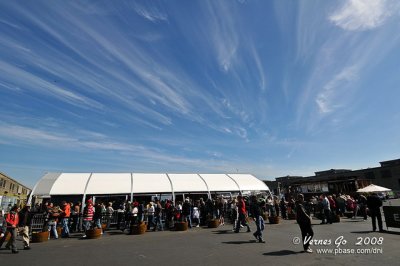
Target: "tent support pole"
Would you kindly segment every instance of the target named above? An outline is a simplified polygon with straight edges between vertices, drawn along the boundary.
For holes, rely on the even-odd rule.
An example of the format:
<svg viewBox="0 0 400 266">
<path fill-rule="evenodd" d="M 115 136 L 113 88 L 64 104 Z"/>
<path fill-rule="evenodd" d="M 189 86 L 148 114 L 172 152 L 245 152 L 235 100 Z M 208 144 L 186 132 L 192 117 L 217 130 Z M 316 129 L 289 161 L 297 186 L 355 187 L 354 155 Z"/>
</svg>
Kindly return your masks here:
<svg viewBox="0 0 400 266">
<path fill-rule="evenodd" d="M 207 183 L 206 182 L 200 174 L 197 174 L 204 183 L 207 189 L 208 195 L 208 199 L 211 199 L 211 195 L 210 190 Z"/>
<path fill-rule="evenodd" d="M 129 173 L 131 174 L 131 190 L 130 197 L 132 203 L 133 201 L 133 173 Z"/>
<path fill-rule="evenodd" d="M 83 215 L 84 209 L 86 206 L 85 199 L 86 201 L 86 193 L 88 185 L 93 174 L 94 173 L 90 173 L 90 175 L 86 183 L 83 196 L 82 200 L 81 211 L 82 217 L 83 218 Z M 84 219 L 81 219 L 80 218 L 80 223 L 79 227 L 82 228 L 83 220 Z"/>
<path fill-rule="evenodd" d="M 175 194 L 172 182 L 168 174 L 166 172 L 166 175 L 170 183 L 171 187 L 172 196 L 174 205 L 175 205 Z"/>
</svg>

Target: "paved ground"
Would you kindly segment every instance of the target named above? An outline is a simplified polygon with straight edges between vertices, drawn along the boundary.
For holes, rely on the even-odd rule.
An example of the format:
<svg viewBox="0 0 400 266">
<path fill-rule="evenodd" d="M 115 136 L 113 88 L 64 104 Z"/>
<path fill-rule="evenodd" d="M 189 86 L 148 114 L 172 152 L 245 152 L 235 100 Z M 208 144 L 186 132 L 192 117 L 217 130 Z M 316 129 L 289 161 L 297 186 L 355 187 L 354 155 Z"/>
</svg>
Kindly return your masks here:
<svg viewBox="0 0 400 266">
<path fill-rule="evenodd" d="M 77 234 L 76 238 L 52 240 L 44 243 L 32 243 L 32 250 L 27 251 L 21 250 L 19 254 L 13 254 L 4 248 L 0 250 L 0 261 L 2 266 L 11 265 L 105 265 L 221 265 L 264 265 L 268 264 L 281 265 L 367 265 L 382 263 L 398 265 L 400 257 L 398 246 L 400 233 L 371 233 L 371 220 L 351 219 L 344 218 L 341 223 L 329 225 L 320 225 L 318 220 L 313 221 L 314 225 L 315 239 L 331 241 L 327 246 L 313 246 L 314 253 L 310 254 L 302 253 L 302 246 L 293 244 L 293 239 L 300 236 L 300 231 L 297 224 L 293 221 L 284 221 L 276 226 L 267 224 L 264 232 L 267 242 L 263 244 L 255 242 L 251 233 L 241 232 L 236 234 L 231 231 L 231 225 L 226 225 L 216 229 L 200 228 L 194 228 L 185 232 L 164 231 L 160 232 L 148 232 L 143 235 L 136 236 L 123 234 L 119 231 L 112 231 L 104 235 L 101 239 L 93 240 L 80 240 Z M 330 248 L 334 253 L 337 240 L 343 244 L 339 247 L 355 251 L 360 248 L 371 250 L 375 247 L 375 252 L 383 252 L 376 254 L 317 254 L 317 248 Z M 378 241 L 381 237 L 382 244 L 354 246 L 357 241 Z M 23 245 L 19 240 L 18 244 L 21 249 Z M 255 226 L 252 222 L 251 227 L 255 231 Z M 347 241 L 346 245 L 342 240 Z"/>
</svg>

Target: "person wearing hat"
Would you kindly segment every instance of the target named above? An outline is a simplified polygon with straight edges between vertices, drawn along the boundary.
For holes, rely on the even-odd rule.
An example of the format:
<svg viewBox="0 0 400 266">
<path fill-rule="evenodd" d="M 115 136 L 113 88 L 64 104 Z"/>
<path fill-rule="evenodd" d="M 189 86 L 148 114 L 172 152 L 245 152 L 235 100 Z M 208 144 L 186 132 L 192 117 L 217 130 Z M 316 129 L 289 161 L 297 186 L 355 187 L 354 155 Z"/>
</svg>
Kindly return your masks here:
<svg viewBox="0 0 400 266">
<path fill-rule="evenodd" d="M 19 225 L 18 223 L 19 229 L 19 233 L 22 234 L 23 241 L 25 250 L 30 250 L 29 227 L 31 226 L 32 214 L 30 210 L 31 206 L 30 204 L 26 204 L 24 208 L 19 212 Z"/>
</svg>

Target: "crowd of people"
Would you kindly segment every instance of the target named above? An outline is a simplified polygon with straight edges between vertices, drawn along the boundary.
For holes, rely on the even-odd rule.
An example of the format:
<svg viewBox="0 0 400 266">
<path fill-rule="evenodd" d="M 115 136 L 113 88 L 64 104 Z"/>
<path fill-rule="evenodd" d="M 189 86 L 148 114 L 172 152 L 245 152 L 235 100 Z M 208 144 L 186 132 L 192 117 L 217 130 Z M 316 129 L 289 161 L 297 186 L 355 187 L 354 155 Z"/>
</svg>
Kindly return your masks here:
<svg viewBox="0 0 400 266">
<path fill-rule="evenodd" d="M 60 237 L 67 238 L 73 233 L 82 232 L 85 239 L 87 230 L 94 228 L 109 230 L 112 223 L 120 230 L 130 230 L 131 226 L 145 222 L 148 230 L 158 231 L 173 229 L 176 222 L 187 222 L 189 228 L 204 226 L 210 220 L 218 220 L 220 226 L 224 226 L 226 219 L 230 220 L 233 232 L 238 233 L 242 228 L 246 228 L 247 232 L 252 232 L 248 222 L 252 219 L 256 225 L 256 231 L 252 234 L 258 242 L 264 243 L 263 234 L 265 217 L 272 216 L 280 216 L 285 219 L 296 217 L 303 237 L 313 238 L 313 232 L 311 226 L 311 215 L 321 219 L 323 224 L 332 224 L 332 218 L 337 215 L 342 216 L 349 213 L 354 217 L 361 215 L 366 221 L 368 212 L 372 218 L 373 231 L 377 231 L 375 219 L 377 219 L 379 230 L 383 232 L 381 215 L 379 209 L 382 205 L 382 201 L 375 195 L 366 196 L 360 195 L 355 199 L 348 195 L 322 195 L 318 197 L 312 197 L 305 202 L 304 195 L 300 194 L 296 197 L 281 198 L 269 196 L 265 198 L 255 196 L 245 197 L 240 195 L 232 199 L 219 198 L 206 200 L 202 198 L 194 200 L 187 197 L 182 201 L 160 200 L 156 198 L 148 202 L 135 200 L 118 202 L 103 202 L 98 199 L 95 203 L 89 198 L 83 208 L 81 202 L 74 203 L 63 201 L 58 206 L 51 202 L 45 202 L 32 207 L 28 204 L 21 209 L 17 206 L 12 207 L 8 214 L 1 213 L 0 220 L 0 231 L 1 235 L 0 246 L 4 243 L 8 234 L 11 234 L 6 246 L 14 253 L 18 253 L 15 240 L 18 232 L 22 236 L 25 250 L 30 249 L 29 233 L 32 220 L 34 214 L 42 214 L 44 218 L 41 231 L 49 231 L 49 237 L 56 239 Z M 304 252 L 312 252 L 308 245 L 304 245 Z M 60 236 L 58 233 L 58 227 L 62 227 Z"/>
</svg>

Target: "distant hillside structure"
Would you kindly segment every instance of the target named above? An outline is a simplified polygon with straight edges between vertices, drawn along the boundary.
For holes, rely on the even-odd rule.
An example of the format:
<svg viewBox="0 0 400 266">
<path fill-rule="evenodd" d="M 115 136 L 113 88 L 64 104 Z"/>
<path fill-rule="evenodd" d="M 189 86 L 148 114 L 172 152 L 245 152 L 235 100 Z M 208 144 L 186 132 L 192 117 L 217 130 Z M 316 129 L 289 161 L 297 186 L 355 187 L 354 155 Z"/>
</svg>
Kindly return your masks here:
<svg viewBox="0 0 400 266">
<path fill-rule="evenodd" d="M 5 174 L 0 172 L 0 210 L 7 210 L 15 204 L 22 205 L 26 203 L 29 194 L 31 190 L 14 179 L 10 177 Z"/>
<path fill-rule="evenodd" d="M 314 176 L 302 177 L 304 176 L 289 176 L 277 177 L 275 180 L 275 186 L 269 184 L 269 188 L 276 187 L 274 191 L 277 195 L 280 192 L 284 194 L 290 193 L 288 194 L 302 193 L 310 196 L 325 193 L 337 194 L 340 193 L 353 194 L 360 188 L 373 184 L 391 189 L 396 193 L 400 193 L 400 159 L 393 160 L 385 161 L 380 162 L 380 166 L 378 167 L 356 170 L 344 169 L 333 169 L 316 172 Z"/>
</svg>

